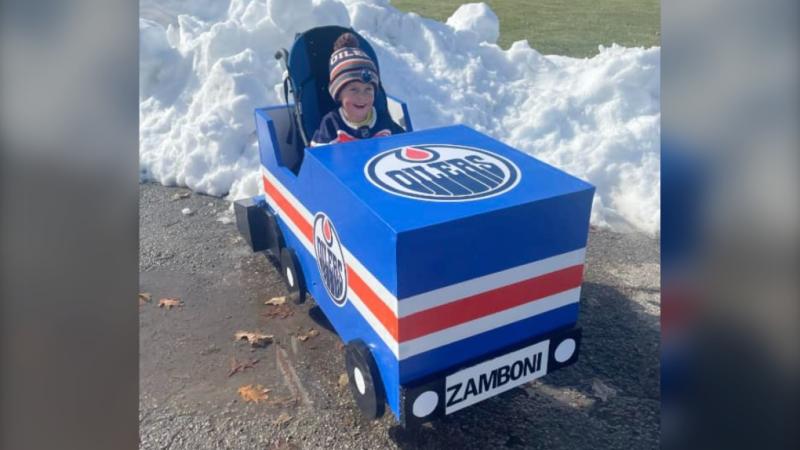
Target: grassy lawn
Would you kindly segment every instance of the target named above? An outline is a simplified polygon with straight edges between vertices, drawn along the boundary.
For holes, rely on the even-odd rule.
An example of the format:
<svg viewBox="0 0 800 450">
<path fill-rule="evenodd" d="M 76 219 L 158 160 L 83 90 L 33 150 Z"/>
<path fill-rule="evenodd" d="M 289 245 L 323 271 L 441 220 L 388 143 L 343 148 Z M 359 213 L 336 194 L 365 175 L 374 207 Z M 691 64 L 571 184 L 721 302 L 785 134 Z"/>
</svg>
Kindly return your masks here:
<svg viewBox="0 0 800 450">
<path fill-rule="evenodd" d="M 596 55 L 598 45 L 610 46 L 613 42 L 627 47 L 640 46 L 648 47 L 660 45 L 660 2 L 656 0 L 484 0 L 498 16 L 500 23 L 500 38 L 498 44 L 507 49 L 513 41 L 527 39 L 531 47 L 544 54 L 556 54 L 579 57 L 584 57 Z M 441 0 L 434 2 L 426 0 L 391 0 L 392 5 L 403 11 L 412 12 L 444 22 L 463 2 L 452 0 Z"/>
</svg>

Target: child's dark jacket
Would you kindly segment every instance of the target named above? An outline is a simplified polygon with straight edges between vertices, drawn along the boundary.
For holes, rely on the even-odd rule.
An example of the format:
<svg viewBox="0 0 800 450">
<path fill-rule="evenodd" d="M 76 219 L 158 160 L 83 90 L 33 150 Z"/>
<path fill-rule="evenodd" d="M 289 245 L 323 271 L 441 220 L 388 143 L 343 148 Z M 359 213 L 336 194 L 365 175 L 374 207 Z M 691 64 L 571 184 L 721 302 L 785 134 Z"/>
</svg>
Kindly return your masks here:
<svg viewBox="0 0 800 450">
<path fill-rule="evenodd" d="M 311 145 L 322 145 L 332 143 L 348 142 L 354 140 L 385 136 L 403 133 L 403 129 L 388 117 L 379 117 L 374 108 L 372 114 L 373 119 L 372 123 L 356 128 L 355 125 L 345 119 L 342 115 L 341 108 L 337 108 L 324 116 L 321 121 L 319 129 L 317 130 L 312 139 Z"/>
</svg>

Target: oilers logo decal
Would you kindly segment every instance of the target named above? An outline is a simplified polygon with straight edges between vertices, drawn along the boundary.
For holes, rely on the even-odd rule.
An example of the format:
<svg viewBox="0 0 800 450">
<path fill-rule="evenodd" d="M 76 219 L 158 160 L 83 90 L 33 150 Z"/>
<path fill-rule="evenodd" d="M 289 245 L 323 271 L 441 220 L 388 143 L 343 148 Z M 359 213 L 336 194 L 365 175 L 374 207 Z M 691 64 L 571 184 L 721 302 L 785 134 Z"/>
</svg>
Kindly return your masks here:
<svg viewBox="0 0 800 450">
<path fill-rule="evenodd" d="M 340 241 L 335 229 L 328 216 L 320 212 L 315 215 L 313 228 L 314 238 L 314 247 L 318 268 L 324 285 L 331 298 L 338 306 L 342 306 L 346 303 L 347 287 L 347 278 L 346 267 Z"/>
<path fill-rule="evenodd" d="M 372 184 L 389 193 L 408 198 L 431 201 L 471 201 L 495 196 L 508 191 L 517 185 L 521 177 L 519 168 L 508 159 L 481 149 L 454 145 L 430 144 L 392 149 L 375 156 L 368 161 L 365 167 L 365 176 Z"/>
</svg>

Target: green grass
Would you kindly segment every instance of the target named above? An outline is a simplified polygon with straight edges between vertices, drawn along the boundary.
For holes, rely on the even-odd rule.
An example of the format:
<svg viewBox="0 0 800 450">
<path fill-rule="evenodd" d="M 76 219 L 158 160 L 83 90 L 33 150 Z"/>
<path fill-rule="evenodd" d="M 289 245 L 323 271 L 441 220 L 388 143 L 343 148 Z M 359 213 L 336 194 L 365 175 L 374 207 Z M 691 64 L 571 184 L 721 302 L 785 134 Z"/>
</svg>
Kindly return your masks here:
<svg viewBox="0 0 800 450">
<path fill-rule="evenodd" d="M 531 47 L 544 54 L 557 54 L 578 57 L 589 57 L 597 54 L 598 45 L 610 46 L 613 42 L 628 47 L 640 46 L 647 47 L 660 45 L 660 2 L 655 0 L 484 0 L 498 16 L 500 23 L 500 38 L 498 44 L 507 49 L 514 41 L 527 39 Z M 392 5 L 403 11 L 412 12 L 444 22 L 463 2 L 451 0 L 441 0 L 433 2 L 426 0 L 391 0 Z"/>
</svg>

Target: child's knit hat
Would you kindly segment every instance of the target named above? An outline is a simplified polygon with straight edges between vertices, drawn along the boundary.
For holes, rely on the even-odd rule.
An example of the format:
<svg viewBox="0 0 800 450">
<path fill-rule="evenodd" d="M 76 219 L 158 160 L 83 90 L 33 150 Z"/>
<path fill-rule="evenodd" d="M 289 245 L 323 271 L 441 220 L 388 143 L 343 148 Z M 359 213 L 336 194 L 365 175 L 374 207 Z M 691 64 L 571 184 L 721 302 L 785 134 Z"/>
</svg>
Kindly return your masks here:
<svg viewBox="0 0 800 450">
<path fill-rule="evenodd" d="M 373 83 L 377 91 L 379 80 L 377 66 L 367 53 L 360 49 L 356 36 L 351 33 L 344 33 L 336 40 L 329 64 L 330 81 L 329 86 L 329 93 L 334 100 L 338 101 L 338 95 L 347 83 L 351 81 L 360 81 L 366 83 Z"/>
</svg>

